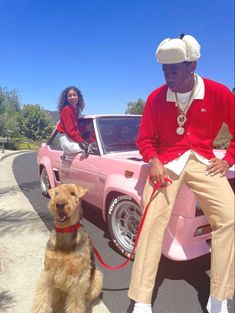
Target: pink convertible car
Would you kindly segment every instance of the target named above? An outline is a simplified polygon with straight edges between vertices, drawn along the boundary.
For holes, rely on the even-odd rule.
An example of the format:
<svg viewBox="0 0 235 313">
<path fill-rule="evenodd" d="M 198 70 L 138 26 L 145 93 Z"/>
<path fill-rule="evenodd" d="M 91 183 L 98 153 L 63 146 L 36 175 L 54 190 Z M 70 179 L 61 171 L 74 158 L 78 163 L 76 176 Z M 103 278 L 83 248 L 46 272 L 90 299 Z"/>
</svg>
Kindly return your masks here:
<svg viewBox="0 0 235 313">
<path fill-rule="evenodd" d="M 149 165 L 143 162 L 135 143 L 138 132 L 141 116 L 137 115 L 97 115 L 80 117 L 80 126 L 82 135 L 90 144 L 88 155 L 77 154 L 63 158 L 63 152 L 59 144 L 59 134 L 55 131 L 47 143 L 43 143 L 38 152 L 37 157 L 42 193 L 46 196 L 48 189 L 62 183 L 77 183 L 87 187 L 89 191 L 84 200 L 101 210 L 104 219 L 107 223 L 111 239 L 122 253 L 128 256 L 132 250 L 135 241 L 141 214 L 141 197 L 145 182 L 148 175 Z M 169 225 L 166 231 L 163 249 L 163 254 L 173 260 L 186 260 L 198 257 L 210 252 L 211 229 L 194 195 L 184 184 L 178 195 Z M 228 173 L 228 179 L 232 181 L 234 177 L 234 167 Z M 222 158 L 224 151 L 214 150 L 217 156 Z"/>
</svg>

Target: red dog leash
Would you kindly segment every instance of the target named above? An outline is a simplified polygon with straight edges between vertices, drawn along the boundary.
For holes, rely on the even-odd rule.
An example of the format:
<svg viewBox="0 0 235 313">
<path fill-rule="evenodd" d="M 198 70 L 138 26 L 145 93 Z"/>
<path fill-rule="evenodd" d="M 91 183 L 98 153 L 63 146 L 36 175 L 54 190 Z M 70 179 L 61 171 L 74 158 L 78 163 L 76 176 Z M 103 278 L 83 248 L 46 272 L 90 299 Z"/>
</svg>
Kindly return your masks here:
<svg viewBox="0 0 235 313">
<path fill-rule="evenodd" d="M 133 255 L 139 239 L 140 234 L 142 230 L 143 226 L 150 204 L 155 193 L 161 186 L 161 182 L 160 181 L 155 184 L 153 182 L 151 179 L 152 178 L 149 178 L 154 185 L 154 187 L 149 201 L 145 208 L 144 213 L 141 219 L 138 231 L 136 237 L 136 241 L 135 241 L 133 249 L 130 255 L 127 260 L 123 263 L 117 266 L 110 266 L 104 262 L 101 256 L 98 251 L 94 247 L 94 251 L 97 258 L 102 265 L 103 266 L 108 269 L 111 270 L 117 270 L 123 268 L 131 259 Z M 165 180 L 168 184 L 169 183 L 167 186 L 172 183 L 172 182 L 169 178 L 165 178 Z M 165 187 L 167 187 L 166 186 L 162 186 Z"/>
</svg>

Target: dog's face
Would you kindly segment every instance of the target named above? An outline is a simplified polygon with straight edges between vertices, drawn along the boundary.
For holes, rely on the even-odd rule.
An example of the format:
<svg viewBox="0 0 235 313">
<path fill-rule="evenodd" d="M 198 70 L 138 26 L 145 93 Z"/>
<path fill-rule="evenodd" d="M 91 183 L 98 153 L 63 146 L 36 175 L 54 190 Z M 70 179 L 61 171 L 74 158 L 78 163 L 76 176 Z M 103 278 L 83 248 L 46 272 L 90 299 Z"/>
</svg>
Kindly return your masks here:
<svg viewBox="0 0 235 313">
<path fill-rule="evenodd" d="M 55 220 L 55 224 L 61 226 L 69 226 L 79 222 L 82 217 L 82 215 L 80 203 L 80 199 L 86 194 L 88 190 L 84 187 L 76 184 L 63 184 L 49 190 L 48 192 L 51 198 L 48 204 L 48 208 Z"/>
</svg>

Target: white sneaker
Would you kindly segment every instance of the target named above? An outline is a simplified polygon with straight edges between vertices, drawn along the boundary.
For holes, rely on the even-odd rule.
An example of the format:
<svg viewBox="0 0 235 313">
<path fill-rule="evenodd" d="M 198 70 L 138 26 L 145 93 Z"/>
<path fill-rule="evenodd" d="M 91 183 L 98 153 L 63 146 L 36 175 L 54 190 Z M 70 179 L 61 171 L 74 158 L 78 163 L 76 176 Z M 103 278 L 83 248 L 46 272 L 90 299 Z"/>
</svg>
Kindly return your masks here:
<svg viewBox="0 0 235 313">
<path fill-rule="evenodd" d="M 134 306 L 133 312 L 131 313 L 153 313 L 151 304 L 147 304 L 141 303 L 136 302 Z"/>
<path fill-rule="evenodd" d="M 228 310 L 227 303 L 227 299 L 226 299 L 222 301 L 216 299 L 211 296 L 210 296 L 208 300 L 207 307 L 208 312 L 211 313 L 229 313 Z"/>
</svg>

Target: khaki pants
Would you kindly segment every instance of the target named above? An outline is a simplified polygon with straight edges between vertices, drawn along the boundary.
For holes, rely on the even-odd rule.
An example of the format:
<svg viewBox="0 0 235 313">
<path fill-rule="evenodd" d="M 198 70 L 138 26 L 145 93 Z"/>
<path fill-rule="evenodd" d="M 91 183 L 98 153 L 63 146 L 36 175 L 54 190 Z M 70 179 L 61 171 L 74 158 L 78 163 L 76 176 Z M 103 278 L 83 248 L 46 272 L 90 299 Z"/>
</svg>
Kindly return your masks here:
<svg viewBox="0 0 235 313">
<path fill-rule="evenodd" d="M 130 286 L 128 296 L 132 299 L 138 302 L 151 303 L 156 276 L 161 255 L 164 233 L 169 221 L 177 193 L 183 182 L 194 192 L 200 205 L 204 212 L 212 228 L 211 278 L 211 287 L 210 294 L 218 300 L 232 299 L 234 294 L 234 193 L 226 178 L 218 175 L 213 176 L 205 175 L 205 165 L 199 162 L 195 156 L 191 155 L 182 173 L 178 176 L 172 172 L 168 171 L 169 176 L 173 182 L 170 186 L 160 189 L 155 195 L 150 205 L 139 240 L 134 261 Z M 149 201 L 153 188 L 147 180 L 143 194 L 143 203 L 145 207 Z"/>
</svg>

